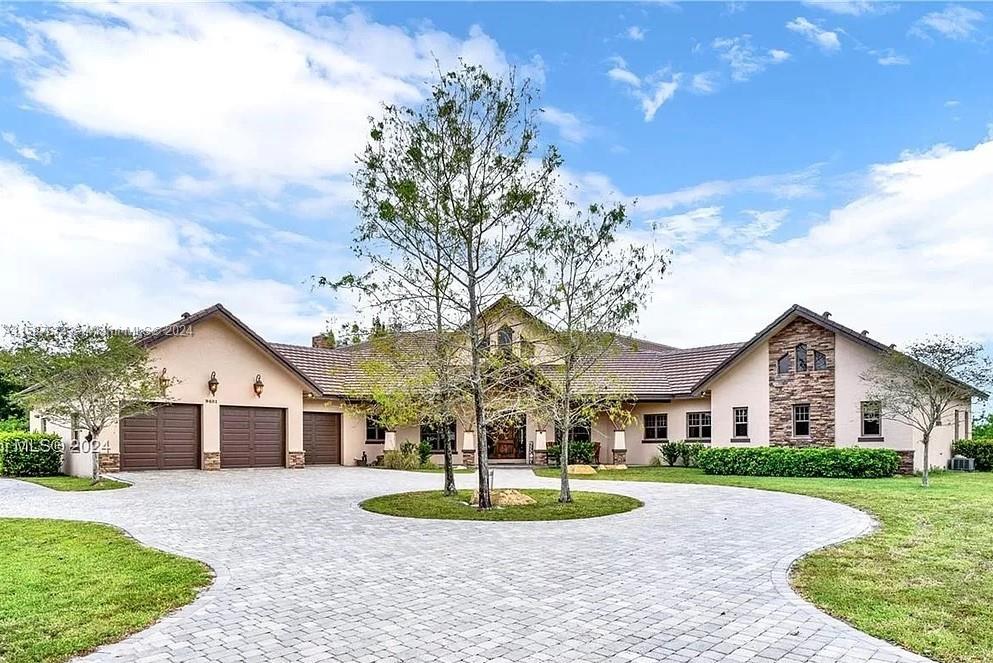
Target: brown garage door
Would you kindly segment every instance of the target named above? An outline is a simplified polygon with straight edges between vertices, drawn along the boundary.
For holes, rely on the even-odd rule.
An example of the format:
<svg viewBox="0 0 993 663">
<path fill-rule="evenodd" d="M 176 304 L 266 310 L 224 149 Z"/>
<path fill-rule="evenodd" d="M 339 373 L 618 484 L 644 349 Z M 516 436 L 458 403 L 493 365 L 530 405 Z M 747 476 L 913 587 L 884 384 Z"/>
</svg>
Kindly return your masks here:
<svg viewBox="0 0 993 663">
<path fill-rule="evenodd" d="M 198 469 L 200 465 L 200 407 L 195 405 L 167 404 L 158 407 L 150 413 L 128 417 L 121 420 L 120 435 L 120 462 L 122 470 L 187 469 Z"/>
<path fill-rule="evenodd" d="M 285 465 L 285 437 L 284 414 L 282 409 L 266 408 L 221 406 L 220 411 L 220 444 L 222 468 L 281 467 Z"/>
<path fill-rule="evenodd" d="M 323 464 L 341 464 L 340 444 L 341 440 L 341 415 L 337 413 L 321 413 L 305 412 L 303 416 L 303 442 L 306 465 Z"/>
</svg>

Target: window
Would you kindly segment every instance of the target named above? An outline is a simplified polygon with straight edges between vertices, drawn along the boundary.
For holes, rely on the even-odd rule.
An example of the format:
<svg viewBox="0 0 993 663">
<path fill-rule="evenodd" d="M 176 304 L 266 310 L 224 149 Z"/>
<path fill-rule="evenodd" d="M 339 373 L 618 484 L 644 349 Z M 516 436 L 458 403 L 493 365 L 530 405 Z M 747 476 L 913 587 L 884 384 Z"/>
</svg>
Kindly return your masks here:
<svg viewBox="0 0 993 663">
<path fill-rule="evenodd" d="M 967 410 L 963 412 L 964 418 L 964 439 L 970 439 L 970 411 Z"/>
<path fill-rule="evenodd" d="M 386 428 L 382 426 L 376 418 L 372 416 L 366 416 L 366 444 L 381 444 L 385 442 L 386 432 Z"/>
<path fill-rule="evenodd" d="M 490 339 L 488 335 L 483 335 L 485 336 L 481 337 L 477 345 L 480 354 L 488 354 L 490 349 Z"/>
<path fill-rule="evenodd" d="M 733 409 L 734 435 L 735 438 L 748 438 L 748 407 L 737 407 Z"/>
<path fill-rule="evenodd" d="M 825 370 L 828 368 L 827 359 L 826 355 L 824 353 L 814 350 L 814 370 Z"/>
<path fill-rule="evenodd" d="M 420 440 L 430 442 L 432 452 L 439 453 L 443 453 L 446 441 L 453 450 L 455 450 L 456 430 L 456 425 L 454 420 L 446 424 L 422 424 L 420 428 Z"/>
<path fill-rule="evenodd" d="M 781 356 L 777 361 L 777 371 L 780 375 L 789 373 L 791 369 L 790 358 L 788 353 Z"/>
<path fill-rule="evenodd" d="M 799 437 L 806 437 L 810 435 L 810 408 L 808 404 L 793 405 L 793 420 L 794 436 Z"/>
<path fill-rule="evenodd" d="M 710 439 L 711 435 L 711 412 L 691 412 L 687 414 L 687 438 L 692 439 Z"/>
<path fill-rule="evenodd" d="M 644 414 L 645 441 L 659 441 L 668 439 L 667 428 L 667 414 L 664 413 L 660 414 Z"/>
<path fill-rule="evenodd" d="M 513 332 L 511 328 L 505 325 L 498 330 L 497 337 L 498 346 L 500 350 L 509 353 L 513 342 Z"/>
<path fill-rule="evenodd" d="M 881 428 L 880 405 L 879 401 L 866 401 L 861 403 L 862 435 L 868 437 L 876 437 L 881 436 Z"/>
<path fill-rule="evenodd" d="M 796 368 L 797 372 L 802 372 L 807 370 L 807 345 L 802 343 L 797 345 L 795 349 L 796 357 Z"/>
<path fill-rule="evenodd" d="M 581 443 L 590 442 L 592 438 L 589 424 L 582 423 L 576 425 L 571 428 L 571 442 L 579 442 Z M 562 441 L 562 431 L 560 428 L 556 428 L 555 433 L 555 438 L 556 444 L 561 445 Z"/>
</svg>

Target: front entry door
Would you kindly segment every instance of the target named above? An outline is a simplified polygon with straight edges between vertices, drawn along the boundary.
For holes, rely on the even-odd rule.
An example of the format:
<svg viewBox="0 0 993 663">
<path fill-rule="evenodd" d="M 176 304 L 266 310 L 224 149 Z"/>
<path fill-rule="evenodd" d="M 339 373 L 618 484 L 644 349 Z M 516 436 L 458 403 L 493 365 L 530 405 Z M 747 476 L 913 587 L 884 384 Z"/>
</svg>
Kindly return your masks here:
<svg viewBox="0 0 993 663">
<path fill-rule="evenodd" d="M 526 454 L 524 441 L 525 431 L 523 417 L 519 421 L 515 420 L 491 426 L 488 431 L 488 454 L 490 458 L 497 460 L 524 459 Z"/>
</svg>

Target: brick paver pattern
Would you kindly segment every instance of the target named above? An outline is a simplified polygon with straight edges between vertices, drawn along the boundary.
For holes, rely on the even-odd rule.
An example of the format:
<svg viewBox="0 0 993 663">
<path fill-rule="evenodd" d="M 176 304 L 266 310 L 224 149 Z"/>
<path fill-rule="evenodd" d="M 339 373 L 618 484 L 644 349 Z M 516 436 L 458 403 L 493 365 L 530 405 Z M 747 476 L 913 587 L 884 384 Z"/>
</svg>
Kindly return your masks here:
<svg viewBox="0 0 993 663">
<path fill-rule="evenodd" d="M 483 662 L 652 661 L 685 662 L 924 662 L 923 658 L 866 635 L 818 611 L 793 593 L 786 578 L 791 562 L 811 550 L 870 531 L 871 518 L 845 506 L 801 496 L 723 487 L 625 482 L 575 482 L 574 489 L 611 491 L 639 497 L 646 505 L 628 514 L 577 521 L 492 523 L 403 519 L 368 513 L 357 507 L 362 499 L 379 494 L 440 487 L 441 475 L 356 468 L 312 467 L 301 470 L 178 471 L 120 474 L 136 485 L 122 491 L 60 493 L 22 482 L 0 479 L 0 516 L 56 517 L 117 524 L 145 544 L 205 561 L 215 569 L 216 580 L 195 602 L 146 630 L 84 657 L 88 661 L 187 662 Z M 556 487 L 525 470 L 496 470 L 496 487 Z M 471 487 L 475 475 L 458 475 L 460 486 Z"/>
</svg>

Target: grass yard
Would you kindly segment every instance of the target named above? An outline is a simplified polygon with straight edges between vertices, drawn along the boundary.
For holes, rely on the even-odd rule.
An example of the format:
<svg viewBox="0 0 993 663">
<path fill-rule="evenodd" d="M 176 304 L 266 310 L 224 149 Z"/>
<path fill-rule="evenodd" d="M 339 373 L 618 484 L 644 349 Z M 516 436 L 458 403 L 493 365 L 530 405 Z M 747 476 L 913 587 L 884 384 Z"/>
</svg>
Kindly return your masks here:
<svg viewBox="0 0 993 663">
<path fill-rule="evenodd" d="M 620 480 L 727 485 L 804 494 L 843 503 L 873 513 L 883 525 L 881 531 L 867 537 L 814 553 L 797 563 L 791 578 L 795 588 L 811 602 L 862 630 L 939 661 L 979 663 L 993 661 L 993 473 L 932 473 L 930 489 L 922 489 L 918 477 L 861 480 L 709 476 L 696 469 L 647 467 L 633 467 L 627 470 L 604 471 L 576 480 Z M 557 469 L 535 470 L 540 476 L 558 477 Z"/>
<path fill-rule="evenodd" d="M 19 480 L 40 485 L 58 491 L 96 491 L 128 488 L 130 484 L 110 479 L 103 478 L 97 483 L 93 483 L 90 478 L 61 475 L 42 477 L 18 477 Z"/>
<path fill-rule="evenodd" d="M 169 612 L 192 601 L 200 589 L 211 581 L 212 574 L 206 566 L 198 562 L 144 547 L 117 529 L 105 525 L 54 520 L 20 519 L 0 519 L 0 661 L 11 663 L 62 661 L 145 628 Z"/>
<path fill-rule="evenodd" d="M 626 512 L 643 505 L 639 500 L 629 497 L 604 493 L 574 492 L 572 504 L 562 504 L 558 502 L 558 490 L 520 489 L 520 491 L 534 499 L 536 504 L 525 506 L 510 506 L 482 511 L 467 504 L 473 492 L 468 490 L 459 491 L 458 497 L 446 496 L 440 491 L 421 491 L 380 496 L 363 501 L 360 505 L 365 510 L 381 514 L 414 518 L 460 520 L 505 521 L 532 521 L 576 519 L 596 517 Z"/>
</svg>

